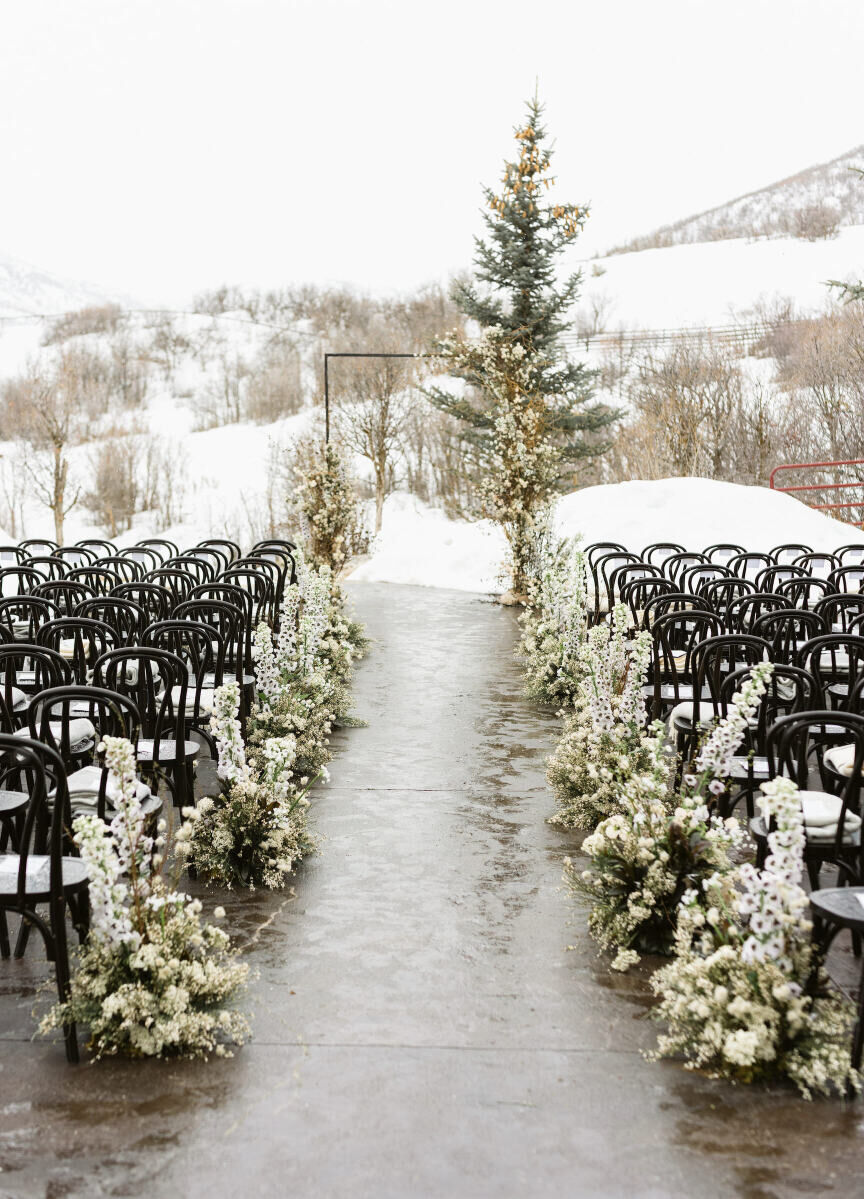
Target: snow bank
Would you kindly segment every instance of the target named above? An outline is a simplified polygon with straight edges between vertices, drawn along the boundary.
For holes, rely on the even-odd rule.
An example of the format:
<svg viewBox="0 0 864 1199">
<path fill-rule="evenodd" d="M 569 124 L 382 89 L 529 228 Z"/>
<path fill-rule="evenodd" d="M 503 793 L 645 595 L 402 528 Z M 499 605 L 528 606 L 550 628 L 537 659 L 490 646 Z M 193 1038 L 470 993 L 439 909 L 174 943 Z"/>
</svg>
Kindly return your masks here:
<svg viewBox="0 0 864 1199">
<path fill-rule="evenodd" d="M 502 534 L 487 521 L 473 522 L 449 519 L 443 511 L 432 508 L 411 494 L 400 492 L 392 495 L 385 502 L 381 532 L 374 541 L 369 559 L 357 566 L 351 575 L 352 580 L 409 584 L 482 592 L 500 590 L 501 565 L 504 557 L 504 539 Z"/>
<path fill-rule="evenodd" d="M 581 536 L 582 542 L 617 541 L 636 553 L 654 541 L 673 541 L 697 552 L 716 542 L 740 543 L 745 549 L 767 551 L 784 542 L 802 542 L 818 550 L 833 550 L 842 545 L 864 540 L 861 531 L 812 510 L 790 496 L 766 489 L 696 478 L 675 478 L 657 481 L 636 481 L 592 487 L 563 497 L 556 508 L 555 527 L 560 536 Z M 397 493 L 386 501 L 382 529 L 367 558 L 351 575 L 354 580 L 422 585 L 481 592 L 501 591 L 505 545 L 503 535 L 488 522 L 454 521 L 407 493 Z"/>
<path fill-rule="evenodd" d="M 656 481 L 635 481 L 591 487 L 563 497 L 556 510 L 556 530 L 567 536 L 581 534 L 584 542 L 617 541 L 636 553 L 654 541 L 672 541 L 684 545 L 687 550 L 700 551 L 712 543 L 733 542 L 753 551 L 767 551 L 784 542 L 804 542 L 815 550 L 830 551 L 841 545 L 864 540 L 861 531 L 811 509 L 789 495 L 761 487 L 751 487 L 699 478 L 673 478 Z"/>
</svg>

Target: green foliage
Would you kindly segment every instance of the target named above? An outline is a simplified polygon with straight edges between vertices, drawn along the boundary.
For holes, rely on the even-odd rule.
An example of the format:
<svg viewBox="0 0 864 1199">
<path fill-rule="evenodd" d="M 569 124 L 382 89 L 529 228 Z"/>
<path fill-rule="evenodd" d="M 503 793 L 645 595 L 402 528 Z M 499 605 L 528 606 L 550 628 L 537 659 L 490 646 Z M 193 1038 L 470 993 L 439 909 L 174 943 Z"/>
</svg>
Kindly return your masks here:
<svg viewBox="0 0 864 1199">
<path fill-rule="evenodd" d="M 579 236 L 588 210 L 571 204 L 554 203 L 546 197 L 555 180 L 551 173 L 551 152 L 544 144 L 547 134 L 541 123 L 542 107 L 536 98 L 528 104 L 527 121 L 514 131 L 520 152 L 517 160 L 505 162 L 501 193 L 485 188 L 487 240 L 475 239 L 475 279 L 456 283 L 452 297 L 464 315 L 485 329 L 498 329 L 508 342 L 521 346 L 531 365 L 536 393 L 543 398 L 547 438 L 555 445 L 560 474 L 568 487 L 573 479 L 567 477 L 566 465 L 602 451 L 603 444 L 591 444 L 585 435 L 599 432 L 613 422 L 616 414 L 603 405 L 585 406 L 593 391 L 594 373 L 581 363 L 569 363 L 561 353 L 558 338 L 569 325 L 567 314 L 578 295 L 582 272 L 573 273 L 562 285 L 557 280 L 557 264 L 562 251 Z M 434 404 L 470 425 L 467 435 L 483 461 L 495 452 L 489 435 L 496 423 L 496 398 L 488 392 L 486 375 L 473 364 L 458 362 L 454 372 L 480 393 L 456 398 L 441 387 L 426 392 Z"/>
</svg>

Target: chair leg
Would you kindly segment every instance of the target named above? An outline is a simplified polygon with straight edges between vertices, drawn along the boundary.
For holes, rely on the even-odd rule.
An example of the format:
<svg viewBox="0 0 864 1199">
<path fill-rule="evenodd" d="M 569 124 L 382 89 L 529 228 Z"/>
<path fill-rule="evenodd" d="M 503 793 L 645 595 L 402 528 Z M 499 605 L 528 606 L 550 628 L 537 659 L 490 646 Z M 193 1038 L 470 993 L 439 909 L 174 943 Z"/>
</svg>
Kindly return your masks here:
<svg viewBox="0 0 864 1199">
<path fill-rule="evenodd" d="M 63 899 L 54 897 L 50 904 L 50 919 L 54 944 L 55 970 L 59 1000 L 63 1004 L 68 1000 L 70 973 L 65 921 L 65 903 Z M 71 1063 L 79 1063 L 79 1052 L 77 1040 L 77 1029 L 74 1021 L 64 1025 L 64 1039 L 67 1060 Z"/>
<path fill-rule="evenodd" d="M 22 916 L 20 927 L 16 941 L 15 952 L 15 958 L 20 959 L 24 957 L 29 940 L 31 928 L 30 922 L 26 916 Z"/>
<path fill-rule="evenodd" d="M 11 951 L 6 913 L 5 909 L 0 909 L 0 957 L 7 959 L 10 957 Z"/>
</svg>

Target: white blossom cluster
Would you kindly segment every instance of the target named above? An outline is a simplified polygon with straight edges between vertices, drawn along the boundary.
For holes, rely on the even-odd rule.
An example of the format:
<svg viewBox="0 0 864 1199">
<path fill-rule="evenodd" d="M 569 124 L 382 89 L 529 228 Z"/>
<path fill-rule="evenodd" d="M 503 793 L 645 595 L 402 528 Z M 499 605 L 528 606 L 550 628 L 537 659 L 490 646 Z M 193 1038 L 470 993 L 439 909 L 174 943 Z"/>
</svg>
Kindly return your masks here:
<svg viewBox="0 0 864 1199">
<path fill-rule="evenodd" d="M 100 747 L 117 790 L 116 813 L 109 829 L 96 815 L 80 815 L 74 822 L 76 841 L 88 870 L 91 898 L 91 932 L 78 954 L 66 1003 L 56 1004 L 40 1023 L 43 1033 L 72 1021 L 90 1027 L 90 1045 L 97 1057 L 108 1054 L 136 1056 L 187 1056 L 228 1055 L 227 1042 L 242 1043 L 249 1031 L 245 1016 L 223 1005 L 246 985 L 248 966 L 238 963 L 227 934 L 214 925 L 201 923 L 202 903 L 181 892 L 168 889 L 158 871 L 166 823 L 160 820 L 155 841 L 145 833 L 145 819 L 136 784 L 133 745 L 121 738 L 106 737 Z"/>
</svg>

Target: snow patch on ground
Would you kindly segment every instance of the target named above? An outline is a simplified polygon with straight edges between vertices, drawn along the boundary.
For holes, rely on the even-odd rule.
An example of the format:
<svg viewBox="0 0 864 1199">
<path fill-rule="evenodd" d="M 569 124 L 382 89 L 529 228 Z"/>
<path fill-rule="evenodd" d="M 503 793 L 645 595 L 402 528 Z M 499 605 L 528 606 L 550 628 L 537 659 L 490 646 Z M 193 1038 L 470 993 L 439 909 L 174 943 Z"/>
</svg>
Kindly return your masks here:
<svg viewBox="0 0 864 1199">
<path fill-rule="evenodd" d="M 480 592 L 500 590 L 504 543 L 503 534 L 487 521 L 450 520 L 443 511 L 431 507 L 409 493 L 399 491 L 385 501 L 382 528 L 371 548 L 371 556 L 354 570 L 351 577 L 359 581 L 410 584 Z"/>
<path fill-rule="evenodd" d="M 697 478 L 674 478 L 656 481 L 636 481 L 590 487 L 562 498 L 555 511 L 555 530 L 561 536 L 579 536 L 583 544 L 599 541 L 615 541 L 638 553 L 652 542 L 671 541 L 698 552 L 715 543 L 732 542 L 752 551 L 768 551 L 785 542 L 801 542 L 823 552 L 846 544 L 864 542 L 862 531 L 810 509 L 793 497 L 766 489 Z M 350 576 L 355 580 L 422 585 L 481 592 L 502 590 L 501 564 L 506 553 L 503 534 L 488 522 L 455 521 L 405 492 L 387 499 L 381 532 L 374 542 L 369 557 Z"/>
</svg>

